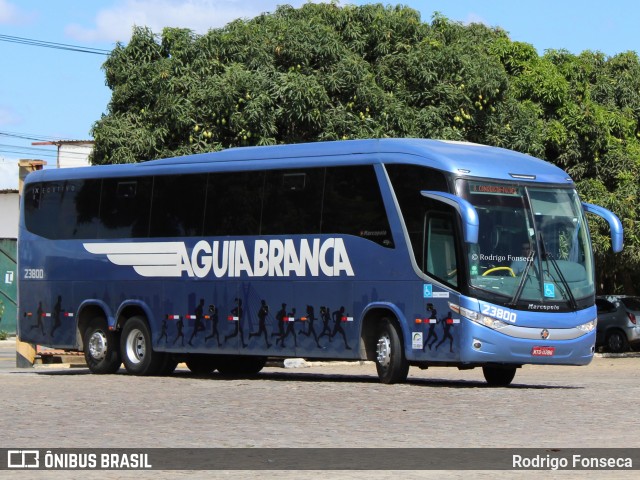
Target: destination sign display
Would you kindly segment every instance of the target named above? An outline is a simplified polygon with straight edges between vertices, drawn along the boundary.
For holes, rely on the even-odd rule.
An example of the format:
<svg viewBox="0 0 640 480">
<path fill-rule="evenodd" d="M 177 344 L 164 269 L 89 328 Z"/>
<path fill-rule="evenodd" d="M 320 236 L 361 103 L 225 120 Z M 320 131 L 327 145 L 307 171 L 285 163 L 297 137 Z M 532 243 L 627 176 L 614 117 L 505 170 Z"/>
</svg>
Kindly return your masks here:
<svg viewBox="0 0 640 480">
<path fill-rule="evenodd" d="M 468 185 L 470 194 L 479 195 L 490 195 L 513 196 L 521 196 L 521 189 L 517 186 L 506 184 L 489 183 L 479 182 L 469 182 Z"/>
</svg>

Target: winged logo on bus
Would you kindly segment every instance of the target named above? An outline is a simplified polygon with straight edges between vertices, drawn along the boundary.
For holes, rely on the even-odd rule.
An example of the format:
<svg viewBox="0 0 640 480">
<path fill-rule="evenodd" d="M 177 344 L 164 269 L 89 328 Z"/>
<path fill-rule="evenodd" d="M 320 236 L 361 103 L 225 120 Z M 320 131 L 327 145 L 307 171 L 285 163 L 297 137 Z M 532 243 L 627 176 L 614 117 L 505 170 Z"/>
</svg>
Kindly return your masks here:
<svg viewBox="0 0 640 480">
<path fill-rule="evenodd" d="M 176 277 L 205 278 L 212 274 L 215 278 L 248 276 L 253 277 L 275 276 L 282 277 L 294 276 L 303 277 L 308 275 L 316 277 L 321 274 L 328 277 L 345 275 L 355 276 L 343 238 L 321 238 L 301 239 L 296 243 L 291 239 L 257 239 L 247 250 L 244 240 L 207 241 L 203 239 L 197 242 L 193 247 L 189 247 L 183 242 L 143 242 L 83 243 L 84 248 L 90 253 L 107 256 L 108 260 L 115 265 L 133 267 L 134 271 L 143 277 Z"/>
<path fill-rule="evenodd" d="M 180 277 L 184 268 L 184 258 L 188 256 L 183 242 L 143 242 L 137 243 L 127 242 L 125 243 L 83 243 L 84 248 L 90 253 L 106 255 L 110 262 L 116 265 L 133 267 L 136 273 L 145 277 Z"/>
</svg>

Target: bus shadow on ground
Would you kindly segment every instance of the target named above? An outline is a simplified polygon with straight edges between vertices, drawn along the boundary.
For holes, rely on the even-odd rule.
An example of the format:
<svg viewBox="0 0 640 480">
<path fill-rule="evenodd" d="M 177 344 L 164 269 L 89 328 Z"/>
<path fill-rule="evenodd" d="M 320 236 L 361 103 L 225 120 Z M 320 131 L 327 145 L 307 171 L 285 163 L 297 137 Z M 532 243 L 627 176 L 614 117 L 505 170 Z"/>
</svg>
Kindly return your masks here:
<svg viewBox="0 0 640 480">
<path fill-rule="evenodd" d="M 254 376 L 223 376 L 216 372 L 209 375 L 195 375 L 186 371 L 179 371 L 170 376 L 174 378 L 225 381 L 245 380 L 268 381 L 304 382 L 329 383 L 352 383 L 381 384 L 376 376 L 357 374 L 337 374 L 285 372 L 264 372 Z M 491 386 L 482 380 L 413 378 L 409 377 L 404 383 L 397 384 L 396 386 L 409 385 L 424 387 L 438 387 L 463 389 L 468 388 L 500 388 L 523 389 L 566 389 L 570 390 L 581 389 L 585 387 L 569 385 L 530 384 L 515 382 L 507 387 L 499 387 Z"/>
<path fill-rule="evenodd" d="M 222 375 L 217 372 L 207 375 L 197 375 L 185 370 L 179 370 L 168 376 L 146 377 L 139 377 L 181 381 L 187 380 L 212 381 L 239 381 L 237 380 L 314 383 L 326 383 L 381 384 L 376 376 L 370 375 L 354 374 L 279 372 L 263 372 L 253 376 L 231 375 Z M 500 388 L 538 390 L 577 390 L 586 388 L 582 386 L 567 385 L 531 384 L 515 382 L 506 387 L 500 387 L 492 386 L 481 380 L 412 378 L 410 377 L 404 382 L 394 386 L 410 385 L 415 387 L 468 389 L 479 388 Z M 75 369 L 30 371 L 39 375 L 50 376 L 59 376 L 94 375 L 87 369 L 79 368 Z M 131 377 L 122 369 L 112 377 L 124 376 Z M 15 374 L 20 374 L 28 372 L 11 372 Z"/>
</svg>

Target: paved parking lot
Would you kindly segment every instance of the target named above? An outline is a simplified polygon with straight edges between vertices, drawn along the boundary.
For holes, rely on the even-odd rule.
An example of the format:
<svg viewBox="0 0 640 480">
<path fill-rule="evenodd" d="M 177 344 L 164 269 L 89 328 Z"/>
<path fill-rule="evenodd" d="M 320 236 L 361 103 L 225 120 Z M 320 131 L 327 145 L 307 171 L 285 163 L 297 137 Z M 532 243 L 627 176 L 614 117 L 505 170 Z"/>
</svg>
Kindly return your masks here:
<svg viewBox="0 0 640 480">
<path fill-rule="evenodd" d="M 599 356 L 587 367 L 522 367 L 510 388 L 490 388 L 484 382 L 481 370 L 459 371 L 453 368 L 411 369 L 408 382 L 400 385 L 380 385 L 373 364 L 323 364 L 293 369 L 267 368 L 255 379 L 227 379 L 215 374 L 197 378 L 181 367 L 170 377 L 134 377 L 121 372 L 115 375 L 91 375 L 86 368 L 41 367 L 17 370 L 10 342 L 2 342 L 0 349 L 0 400 L 1 448 L 69 448 L 234 447 L 426 447 L 522 447 L 553 448 L 640 447 L 635 409 L 640 394 L 637 356 L 614 358 Z M 365 474 L 349 473 L 344 476 L 333 473 L 330 478 L 384 478 Z M 422 478 L 436 472 L 404 472 L 402 478 Z M 225 478 L 245 478 L 239 472 L 217 472 Z M 611 472 L 612 478 L 635 478 L 630 472 Z M 450 472 L 451 478 L 468 478 L 469 472 Z M 301 478 L 293 471 L 276 478 Z M 198 477 L 198 471 L 184 474 Z M 581 472 L 560 472 L 570 476 Z"/>
</svg>

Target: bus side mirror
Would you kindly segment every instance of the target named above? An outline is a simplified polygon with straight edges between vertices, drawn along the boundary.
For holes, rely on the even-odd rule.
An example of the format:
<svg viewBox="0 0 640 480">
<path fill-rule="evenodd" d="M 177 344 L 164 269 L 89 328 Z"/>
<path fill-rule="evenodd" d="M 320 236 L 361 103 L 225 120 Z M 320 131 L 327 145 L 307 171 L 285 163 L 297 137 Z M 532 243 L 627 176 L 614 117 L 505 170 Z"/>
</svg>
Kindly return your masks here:
<svg viewBox="0 0 640 480">
<path fill-rule="evenodd" d="M 479 224 L 479 219 L 477 211 L 468 201 L 450 193 L 435 191 L 421 191 L 422 196 L 447 204 L 456 209 L 462 220 L 463 234 L 465 243 L 475 244 L 478 242 Z"/>
<path fill-rule="evenodd" d="M 609 223 L 612 246 L 613 251 L 616 253 L 621 252 L 623 248 L 623 228 L 620 220 L 614 213 L 602 207 L 583 202 L 582 205 L 585 212 L 594 214 L 604 219 Z"/>
</svg>

